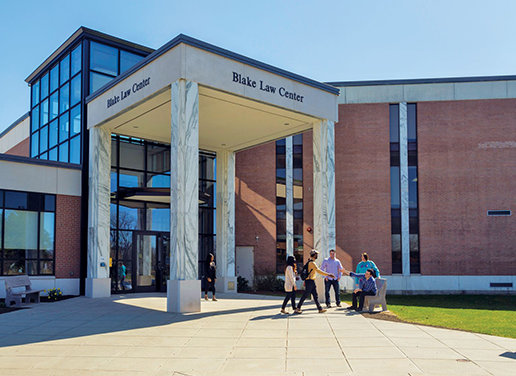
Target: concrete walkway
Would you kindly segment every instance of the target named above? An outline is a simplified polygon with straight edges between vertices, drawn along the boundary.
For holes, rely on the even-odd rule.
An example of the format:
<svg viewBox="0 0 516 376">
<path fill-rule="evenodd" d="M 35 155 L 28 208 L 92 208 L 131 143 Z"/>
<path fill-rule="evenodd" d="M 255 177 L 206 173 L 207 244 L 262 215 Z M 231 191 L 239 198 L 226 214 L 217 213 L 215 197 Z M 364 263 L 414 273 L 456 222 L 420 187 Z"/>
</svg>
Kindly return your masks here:
<svg viewBox="0 0 516 376">
<path fill-rule="evenodd" d="M 31 309 L 0 315 L 0 375 L 114 376 L 159 375 L 377 375 L 457 374 L 464 375 L 516 375 L 516 340 L 477 334 L 369 319 L 343 309 L 331 309 L 325 314 L 318 314 L 312 302 L 305 302 L 303 315 L 278 315 L 281 298 L 267 296 L 241 295 L 221 295 L 218 302 L 203 301 L 201 314 L 177 315 L 165 313 L 166 299 L 163 294 L 141 294 L 99 299 L 76 298 L 60 302 L 33 305 Z"/>
</svg>

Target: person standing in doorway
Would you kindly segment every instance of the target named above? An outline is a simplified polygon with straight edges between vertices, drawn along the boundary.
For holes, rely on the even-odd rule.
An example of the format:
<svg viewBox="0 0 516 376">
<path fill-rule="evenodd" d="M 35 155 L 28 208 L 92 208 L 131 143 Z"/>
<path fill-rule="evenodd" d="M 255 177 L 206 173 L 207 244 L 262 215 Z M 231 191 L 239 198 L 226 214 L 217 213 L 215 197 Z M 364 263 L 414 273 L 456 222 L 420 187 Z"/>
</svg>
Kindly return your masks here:
<svg viewBox="0 0 516 376">
<path fill-rule="evenodd" d="M 343 267 L 340 261 L 336 257 L 336 251 L 331 248 L 329 257 L 325 259 L 321 265 L 321 269 L 322 271 L 334 274 L 337 278 L 328 277 L 330 276 L 325 277 L 325 300 L 327 308 L 331 308 L 330 293 L 330 288 L 333 287 L 335 295 L 335 299 L 337 307 L 341 307 L 340 299 L 340 295 L 339 282 L 342 275 L 340 271 Z"/>
<path fill-rule="evenodd" d="M 216 283 L 216 265 L 214 259 L 214 254 L 209 253 L 206 261 L 205 268 L 205 274 L 207 282 L 205 292 L 205 300 L 208 300 L 208 291 L 212 290 L 212 300 L 217 301 L 215 294 L 216 294 L 215 281 Z"/>
<path fill-rule="evenodd" d="M 320 314 L 326 312 L 326 310 L 322 308 L 318 300 L 318 296 L 315 283 L 316 273 L 320 274 L 324 276 L 329 276 L 335 279 L 335 275 L 320 270 L 315 261 L 318 257 L 319 252 L 314 249 L 310 252 L 310 256 L 308 261 L 304 268 L 307 268 L 308 274 L 305 280 L 305 291 L 301 298 L 296 310 L 295 309 L 295 313 L 300 314 L 302 313 L 301 307 L 303 303 L 306 299 L 311 294 Z"/>
<path fill-rule="evenodd" d="M 122 263 L 124 262 L 120 262 L 119 265 L 118 271 L 118 275 L 120 280 L 120 289 L 124 291 L 125 291 L 126 287 L 125 286 L 126 270 L 126 266 Z"/>
<path fill-rule="evenodd" d="M 285 310 L 289 300 L 291 300 L 293 310 L 295 311 L 296 309 L 295 299 L 296 295 L 296 273 L 297 269 L 295 261 L 296 261 L 294 256 L 288 256 L 285 267 L 285 282 L 284 287 L 286 295 L 282 305 L 281 313 L 288 314 L 289 312 Z"/>
</svg>

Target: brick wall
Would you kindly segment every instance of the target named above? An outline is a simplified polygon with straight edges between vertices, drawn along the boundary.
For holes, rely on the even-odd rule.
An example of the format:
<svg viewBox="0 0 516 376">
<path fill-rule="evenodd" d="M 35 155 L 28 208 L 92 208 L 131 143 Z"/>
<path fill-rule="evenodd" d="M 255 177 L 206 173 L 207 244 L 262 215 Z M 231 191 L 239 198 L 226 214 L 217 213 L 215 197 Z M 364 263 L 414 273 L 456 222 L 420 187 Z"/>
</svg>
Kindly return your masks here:
<svg viewBox="0 0 516 376">
<path fill-rule="evenodd" d="M 367 252 L 372 260 L 376 263 L 382 274 L 391 274 L 392 268 L 390 194 L 389 110 L 389 104 L 364 104 L 352 105 L 339 105 L 339 122 L 335 125 L 336 193 L 336 239 L 338 256 L 346 269 L 355 269 L 362 253 Z"/>
<path fill-rule="evenodd" d="M 491 275 L 498 274 L 505 275 L 516 274 L 516 203 L 515 199 L 516 185 L 516 148 L 500 143 L 506 141 L 516 142 L 516 99 L 486 100 L 418 103 L 419 193 L 420 223 L 421 274 L 429 275 Z M 510 209 L 514 214 L 509 217 L 487 217 L 486 212 L 491 209 Z"/>
<path fill-rule="evenodd" d="M 276 170 L 276 156 L 275 143 L 274 142 L 236 153 L 236 172 L 235 187 L 236 193 L 235 202 L 236 222 L 235 226 L 236 240 L 236 246 L 254 246 L 254 254 L 255 270 L 259 271 L 264 269 L 275 270 L 276 262 L 276 186 L 275 182 Z"/>
<path fill-rule="evenodd" d="M 57 195 L 56 200 L 56 253 L 55 257 L 56 261 L 56 271 L 55 269 L 56 278 L 80 278 L 80 227 L 81 201 L 80 197 L 64 195 Z M 73 271 L 73 275 L 69 274 Z"/>
<path fill-rule="evenodd" d="M 27 138 L 21 142 L 13 147 L 4 153 L 7 154 L 21 156 L 30 157 L 30 140 L 31 139 Z"/>
</svg>

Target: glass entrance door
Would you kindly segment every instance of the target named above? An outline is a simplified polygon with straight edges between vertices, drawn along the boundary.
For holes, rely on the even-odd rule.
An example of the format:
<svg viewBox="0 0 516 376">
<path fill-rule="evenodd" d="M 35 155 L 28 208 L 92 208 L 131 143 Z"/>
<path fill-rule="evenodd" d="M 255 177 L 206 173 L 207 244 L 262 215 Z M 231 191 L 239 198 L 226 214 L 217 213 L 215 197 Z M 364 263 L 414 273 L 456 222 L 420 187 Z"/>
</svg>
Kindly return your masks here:
<svg viewBox="0 0 516 376">
<path fill-rule="evenodd" d="M 133 232 L 133 254 L 134 266 L 133 270 L 134 292 L 167 292 L 167 282 L 170 272 L 170 257 L 169 234 L 165 233 L 141 232 Z"/>
</svg>

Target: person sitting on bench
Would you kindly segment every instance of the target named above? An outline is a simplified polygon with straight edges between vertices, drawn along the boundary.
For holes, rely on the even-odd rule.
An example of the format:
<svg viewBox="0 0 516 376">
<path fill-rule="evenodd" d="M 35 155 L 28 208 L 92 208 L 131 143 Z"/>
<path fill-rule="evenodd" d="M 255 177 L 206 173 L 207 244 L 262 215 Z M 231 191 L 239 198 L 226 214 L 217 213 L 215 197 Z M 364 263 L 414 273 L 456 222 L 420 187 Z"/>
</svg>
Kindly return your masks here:
<svg viewBox="0 0 516 376">
<path fill-rule="evenodd" d="M 362 312 L 364 303 L 365 296 L 372 296 L 376 295 L 377 291 L 376 281 L 373 276 L 374 271 L 371 269 L 367 269 L 367 271 L 363 274 L 356 273 L 352 272 L 347 272 L 344 268 L 342 271 L 346 274 L 352 277 L 359 277 L 359 288 L 355 289 L 352 295 L 352 305 L 346 309 L 352 310 L 356 310 L 358 312 Z M 359 304 L 357 308 L 357 298 L 358 296 Z"/>
</svg>

